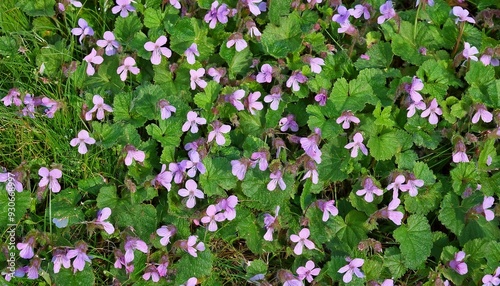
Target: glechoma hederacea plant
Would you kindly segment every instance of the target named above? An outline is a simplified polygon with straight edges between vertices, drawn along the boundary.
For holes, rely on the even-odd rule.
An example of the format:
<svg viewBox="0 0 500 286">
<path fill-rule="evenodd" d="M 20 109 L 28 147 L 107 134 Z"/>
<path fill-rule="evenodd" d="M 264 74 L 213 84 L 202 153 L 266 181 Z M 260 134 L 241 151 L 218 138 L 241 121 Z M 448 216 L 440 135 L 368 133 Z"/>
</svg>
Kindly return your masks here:
<svg viewBox="0 0 500 286">
<path fill-rule="evenodd" d="M 498 78 L 500 53 L 500 2 L 488 0 L 460 1 L 428 0 L 412 1 L 260 0 L 3 0 L 0 4 L 0 63 L 2 102 L 0 109 L 0 220 L 2 227 L 1 285 L 362 285 L 500 285 L 500 232 L 499 228 L 500 158 L 497 153 L 500 134 L 500 82 Z"/>
</svg>

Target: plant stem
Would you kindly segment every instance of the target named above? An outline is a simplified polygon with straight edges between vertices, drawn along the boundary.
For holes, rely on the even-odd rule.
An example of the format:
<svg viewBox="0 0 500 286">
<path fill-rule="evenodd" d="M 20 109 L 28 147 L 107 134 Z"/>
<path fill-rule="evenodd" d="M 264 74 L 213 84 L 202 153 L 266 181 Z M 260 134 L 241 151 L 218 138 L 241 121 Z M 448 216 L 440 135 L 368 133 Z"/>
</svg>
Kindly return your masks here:
<svg viewBox="0 0 500 286">
<path fill-rule="evenodd" d="M 415 42 L 417 33 L 417 28 L 418 18 L 422 3 L 421 5 L 421 2 L 418 6 L 415 18 L 414 25 L 414 29 L 413 39 Z"/>
<path fill-rule="evenodd" d="M 460 27 L 460 29 L 459 34 L 457 38 L 457 42 L 456 43 L 452 53 L 451 54 L 452 59 L 455 55 L 458 49 L 458 47 L 460 43 L 462 38 L 465 25 L 464 26 L 465 22 L 461 22 Z"/>
</svg>

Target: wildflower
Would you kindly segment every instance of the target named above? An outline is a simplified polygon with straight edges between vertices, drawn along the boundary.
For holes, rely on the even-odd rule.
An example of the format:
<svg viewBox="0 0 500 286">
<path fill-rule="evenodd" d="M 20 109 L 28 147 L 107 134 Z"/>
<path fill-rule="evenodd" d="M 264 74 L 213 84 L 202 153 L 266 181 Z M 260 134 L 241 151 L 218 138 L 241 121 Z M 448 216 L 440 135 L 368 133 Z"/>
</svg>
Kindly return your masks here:
<svg viewBox="0 0 500 286">
<path fill-rule="evenodd" d="M 145 153 L 142 151 L 136 149 L 135 147 L 131 145 L 127 145 L 124 149 L 127 153 L 126 157 L 124 161 L 126 166 L 130 166 L 134 160 L 138 162 L 143 162 L 145 158 Z"/>
<path fill-rule="evenodd" d="M 169 1 L 172 6 L 178 10 L 181 9 L 181 5 L 179 1 L 180 0 L 171 0 Z"/>
<path fill-rule="evenodd" d="M 268 156 L 268 152 L 266 151 L 262 151 L 260 152 L 256 152 L 252 153 L 251 158 L 252 160 L 256 160 L 253 165 L 252 167 L 255 167 L 258 162 L 259 168 L 261 171 L 265 171 L 267 169 L 268 165 L 268 160 L 267 162 Z"/>
<path fill-rule="evenodd" d="M 459 6 L 456 6 L 452 8 L 452 11 L 453 15 L 457 17 L 455 20 L 456 25 L 459 22 L 468 22 L 474 24 L 475 22 L 475 20 L 471 17 L 469 15 L 469 11 L 466 10 Z"/>
<path fill-rule="evenodd" d="M 88 255 L 86 254 L 87 250 L 87 245 L 83 242 L 78 242 L 75 248 L 68 251 L 66 257 L 69 259 L 75 258 L 73 261 L 74 274 L 78 271 L 83 271 L 85 265 L 85 261 L 90 263 L 91 261 Z"/>
<path fill-rule="evenodd" d="M 213 141 L 214 137 L 217 144 L 217 145 L 222 146 L 224 145 L 226 141 L 224 136 L 223 134 L 229 133 L 231 129 L 231 126 L 229 125 L 222 124 L 220 121 L 216 120 L 211 124 L 213 128 L 213 130 L 209 132 L 207 140 L 208 143 L 212 141 Z"/>
<path fill-rule="evenodd" d="M 70 146 L 74 147 L 79 144 L 78 151 L 81 154 L 85 154 L 87 153 L 87 149 L 86 144 L 95 144 L 96 140 L 94 138 L 90 137 L 89 133 L 85 130 L 81 130 L 78 134 L 76 138 L 73 138 L 70 142 Z"/>
<path fill-rule="evenodd" d="M 55 113 L 61 106 L 61 105 L 58 101 L 45 97 L 43 97 L 41 101 L 43 102 L 40 104 L 48 108 L 45 111 L 46 116 L 49 118 L 53 118 L 55 114 Z"/>
<path fill-rule="evenodd" d="M 194 64 L 195 62 L 195 56 L 200 56 L 199 52 L 197 48 L 197 44 L 195 43 L 193 43 L 184 53 L 186 56 L 187 62 L 190 64 Z"/>
<path fill-rule="evenodd" d="M 310 240 L 307 238 L 310 236 L 310 232 L 308 228 L 303 228 L 299 233 L 298 235 L 292 234 L 289 239 L 293 242 L 297 243 L 294 249 L 294 253 L 297 255 L 301 255 L 303 250 L 303 246 L 305 246 L 309 249 L 314 249 L 315 247 L 314 243 Z"/>
<path fill-rule="evenodd" d="M 240 89 L 241 90 L 237 90 L 231 94 L 226 96 L 225 100 L 230 103 L 239 111 L 244 110 L 244 106 L 242 102 L 240 101 L 245 95 L 245 91 Z"/>
<path fill-rule="evenodd" d="M 217 210 L 215 205 L 209 205 L 206 211 L 206 216 L 202 217 L 201 220 L 202 223 L 208 224 L 208 230 L 212 232 L 216 231 L 218 229 L 217 224 L 217 222 L 224 221 L 225 219 L 224 215 L 221 213 L 217 213 Z"/>
<path fill-rule="evenodd" d="M 434 6 L 434 0 L 423 0 L 422 2 L 424 5 L 427 4 L 430 6 Z M 416 6 L 415 4 L 416 8 L 420 3 L 420 0 L 416 0 Z"/>
<path fill-rule="evenodd" d="M 309 63 L 311 67 L 311 71 L 318 74 L 321 73 L 322 69 L 321 66 L 323 66 L 325 64 L 323 59 L 319 58 L 310 58 L 309 61 Z"/>
<path fill-rule="evenodd" d="M 31 95 L 30 94 L 26 94 L 23 100 L 23 102 L 25 105 L 25 106 L 22 110 L 23 117 L 24 116 L 29 116 L 30 118 L 34 118 L 35 108 L 35 101 Z"/>
<path fill-rule="evenodd" d="M 248 111 L 253 115 L 257 114 L 254 112 L 257 110 L 262 110 L 263 108 L 263 103 L 256 101 L 260 98 L 261 94 L 259 91 L 255 91 L 257 92 L 249 93 L 249 94 L 245 102 L 246 102 Z"/>
<path fill-rule="evenodd" d="M 452 159 L 454 163 L 465 162 L 469 162 L 469 160 L 466 153 L 466 148 L 462 140 L 460 140 L 456 143 L 454 152 L 452 155 Z"/>
<path fill-rule="evenodd" d="M 206 119 L 201 117 L 200 116 L 199 118 L 197 113 L 193 111 L 189 111 L 187 115 L 187 121 L 183 124 L 182 129 L 183 132 L 187 132 L 189 130 L 193 133 L 197 133 L 199 129 L 198 130 L 198 125 L 205 125 L 206 123 Z"/>
<path fill-rule="evenodd" d="M 245 176 L 246 172 L 248 168 L 252 163 L 249 159 L 245 158 L 243 158 L 239 160 L 233 160 L 231 161 L 232 169 L 232 174 L 238 178 L 239 180 L 243 180 Z"/>
<path fill-rule="evenodd" d="M 178 190 L 178 194 L 183 197 L 188 197 L 188 199 L 185 205 L 189 208 L 193 208 L 196 204 L 195 196 L 196 197 L 202 199 L 204 198 L 204 194 L 201 190 L 197 189 L 197 184 L 194 180 L 190 179 L 185 183 L 185 188 L 182 188 Z"/>
<path fill-rule="evenodd" d="M 345 273 L 343 277 L 343 279 L 344 283 L 348 283 L 352 281 L 352 277 L 354 273 L 358 278 L 363 278 L 364 274 L 361 272 L 359 268 L 364 264 L 364 260 L 360 258 L 350 259 L 351 258 L 346 258 L 346 259 L 349 263 L 338 270 L 338 273 Z"/>
<path fill-rule="evenodd" d="M 54 265 L 53 268 L 54 273 L 59 273 L 61 266 L 61 264 L 64 268 L 68 269 L 71 265 L 70 259 L 67 256 L 67 251 L 66 249 L 56 248 L 53 253 L 52 261 Z"/>
<path fill-rule="evenodd" d="M 299 128 L 298 125 L 295 120 L 295 116 L 292 114 L 290 114 L 285 117 L 279 120 L 280 131 L 285 132 L 289 129 L 293 132 L 297 132 Z"/>
<path fill-rule="evenodd" d="M 172 53 L 171 50 L 165 47 L 161 47 L 167 43 L 167 39 L 166 36 L 161 35 L 154 43 L 150 41 L 149 41 L 144 44 L 144 48 L 148 51 L 151 51 L 152 53 L 150 60 L 153 65 L 159 65 L 161 62 L 161 55 L 162 55 L 168 58 L 171 57 Z"/>
<path fill-rule="evenodd" d="M 14 104 L 16 106 L 20 106 L 22 103 L 20 98 L 20 93 L 18 89 L 16 88 L 11 88 L 6 96 L 2 98 L 2 100 L 5 106 L 9 106 L 12 104 Z"/>
<path fill-rule="evenodd" d="M 11 172 L 7 172 L 5 173 L 0 173 L 0 182 L 7 182 L 7 186 L 6 188 L 9 192 L 14 190 L 15 189 L 17 192 L 21 192 L 23 191 L 23 187 L 21 181 L 20 183 L 19 178 L 20 176 L 18 172 L 9 173 Z M 13 189 L 9 189 L 9 184 L 12 182 L 14 184 L 14 189 Z"/>
<path fill-rule="evenodd" d="M 427 50 L 426 47 L 420 47 L 419 49 L 419 53 L 424 56 L 428 55 L 427 54 Z"/>
<path fill-rule="evenodd" d="M 41 167 L 38 172 L 38 173 L 42 178 L 39 183 L 39 187 L 44 187 L 48 185 L 49 189 L 50 190 L 55 193 L 59 192 L 61 190 L 61 186 L 57 180 L 58 179 L 62 177 L 62 173 L 60 169 L 55 168 L 49 171 L 46 167 Z"/>
<path fill-rule="evenodd" d="M 169 165 L 169 169 L 172 174 L 173 178 L 174 176 L 174 181 L 176 184 L 180 184 L 182 182 L 184 175 L 185 170 L 186 168 L 185 164 L 181 162 L 182 163 L 170 163 Z"/>
<path fill-rule="evenodd" d="M 104 99 L 100 96 L 98 95 L 94 95 L 93 98 L 94 107 L 92 109 L 85 113 L 85 120 L 90 121 L 88 120 L 92 120 L 93 114 L 97 111 L 96 117 L 99 121 L 100 120 L 104 119 L 105 114 L 104 111 L 110 112 L 114 112 L 113 111 L 112 107 L 104 103 Z"/>
<path fill-rule="evenodd" d="M 397 198 L 393 198 L 393 199 L 389 204 L 388 206 L 379 211 L 380 216 L 384 218 L 390 219 L 392 221 L 397 225 L 401 225 L 402 219 L 404 215 L 402 212 L 396 211 L 395 211 L 399 205 L 401 201 Z"/>
<path fill-rule="evenodd" d="M 93 222 L 95 225 L 99 225 L 110 235 L 114 233 L 115 229 L 113 225 L 109 222 L 104 221 L 107 220 L 111 214 L 111 209 L 108 207 L 106 207 L 99 211 L 98 211 L 96 220 Z"/>
<path fill-rule="evenodd" d="M 461 275 L 465 275 L 468 271 L 467 264 L 464 262 L 463 261 L 466 255 L 465 252 L 461 251 L 459 251 L 459 252 L 455 254 L 454 259 L 449 262 L 449 266 L 459 274 Z"/>
<path fill-rule="evenodd" d="M 251 20 L 251 24 L 247 24 L 248 33 L 250 34 L 250 37 L 260 37 L 262 35 L 258 28 L 256 26 L 254 22 L 252 21 Z"/>
<path fill-rule="evenodd" d="M 326 90 L 322 89 L 314 98 L 317 103 L 321 106 L 325 106 L 326 104 L 327 99 L 327 95 Z"/>
<path fill-rule="evenodd" d="M 486 66 L 491 64 L 493 66 L 499 66 L 500 64 L 500 62 L 498 58 L 493 58 L 493 55 L 495 55 L 495 53 L 494 49 L 490 48 L 487 48 L 485 52 L 483 54 L 480 59 L 481 62 Z"/>
<path fill-rule="evenodd" d="M 73 28 L 71 31 L 72 34 L 76 36 L 80 36 L 79 39 L 80 45 L 85 36 L 92 36 L 94 35 L 94 31 L 93 30 L 83 18 L 80 18 L 78 21 L 79 28 Z"/>
<path fill-rule="evenodd" d="M 317 184 L 318 182 L 318 178 L 319 176 L 314 161 L 309 161 L 305 164 L 307 172 L 304 175 L 302 179 L 303 180 L 308 179 L 306 178 L 311 178 L 313 184 Z"/>
<path fill-rule="evenodd" d="M 162 120 L 168 119 L 173 114 L 171 113 L 176 112 L 176 108 L 170 104 L 167 100 L 161 99 L 158 104 L 160 108 L 160 115 Z"/>
<path fill-rule="evenodd" d="M 261 68 L 261 71 L 257 74 L 256 79 L 257 82 L 260 83 L 265 83 L 263 82 L 271 83 L 272 79 L 272 74 L 273 70 L 272 66 L 268 64 L 264 64 Z"/>
<path fill-rule="evenodd" d="M 190 81 L 191 81 L 190 85 L 192 90 L 195 90 L 197 84 L 200 88 L 204 89 L 207 85 L 207 82 L 201 78 L 203 77 L 205 73 L 205 69 L 204 68 L 200 68 L 196 70 L 190 70 L 190 77 L 191 75 Z"/>
<path fill-rule="evenodd" d="M 105 48 L 105 53 L 107 56 L 111 56 L 115 54 L 120 46 L 120 45 L 116 40 L 115 36 L 114 35 L 111 31 L 106 31 L 103 36 L 104 38 L 105 39 L 97 40 L 96 44 L 101 48 Z"/>
<path fill-rule="evenodd" d="M 159 281 L 160 277 L 160 275 L 156 266 L 152 264 L 150 264 L 146 267 L 145 272 L 142 277 L 143 277 L 143 279 L 147 281 L 150 279 L 155 283 Z"/>
<path fill-rule="evenodd" d="M 225 68 L 209 68 L 207 72 L 208 75 L 212 76 L 214 81 L 218 83 L 220 83 L 221 78 L 224 76 L 225 76 L 226 72 Z"/>
<path fill-rule="evenodd" d="M 160 260 L 160 262 L 158 266 L 157 265 L 157 270 L 160 277 L 165 277 L 167 274 L 167 268 L 169 264 L 168 257 L 169 256 L 163 255 Z"/>
<path fill-rule="evenodd" d="M 39 277 L 39 273 L 41 261 L 40 258 L 36 257 L 30 261 L 30 265 L 28 266 L 26 270 L 27 278 L 30 279 L 36 279 Z"/>
<path fill-rule="evenodd" d="M 198 281 L 196 277 L 192 277 L 188 279 L 186 283 L 181 285 L 182 286 L 195 286 L 198 282 Z"/>
<path fill-rule="evenodd" d="M 361 149 L 362 153 L 366 155 L 368 155 L 368 151 L 363 143 L 363 138 L 361 133 L 357 132 L 353 137 L 354 142 L 349 143 L 345 145 L 345 148 L 348 149 L 352 149 L 351 152 L 351 156 L 352 158 L 356 158 L 358 154 L 358 150 Z"/>
<path fill-rule="evenodd" d="M 500 267 L 497 267 L 497 268 L 494 275 L 488 274 L 482 277 L 483 286 L 495 286 L 500 285 L 500 277 L 499 279 L 500 273 Z"/>
<path fill-rule="evenodd" d="M 476 112 L 472 118 L 472 123 L 476 124 L 479 120 L 480 118 L 483 122 L 487 123 L 491 122 L 493 118 L 492 113 L 489 112 L 484 105 L 485 104 L 478 104 L 475 106 Z"/>
<path fill-rule="evenodd" d="M 281 91 L 279 87 L 280 86 L 276 86 L 271 89 L 271 94 L 265 96 L 264 98 L 264 102 L 269 103 L 270 103 L 270 106 L 271 110 L 278 110 L 279 104 L 279 103 L 282 99 Z"/>
<path fill-rule="evenodd" d="M 266 11 L 266 7 L 267 7 L 266 3 L 261 0 L 244 0 L 243 2 L 247 5 L 250 11 L 253 15 L 257 16 L 261 14 L 261 11 Z"/>
<path fill-rule="evenodd" d="M 222 199 L 216 206 L 217 210 L 219 211 L 223 211 L 224 218 L 230 221 L 234 219 L 236 216 L 236 212 L 235 208 L 238 203 L 238 199 L 235 195 L 231 195 L 226 199 Z"/>
<path fill-rule="evenodd" d="M 478 61 L 478 59 L 475 55 L 479 52 L 477 48 L 473 46 L 470 45 L 470 43 L 466 42 L 464 44 L 464 49 L 462 53 L 465 59 L 470 59 L 476 61 Z"/>
<path fill-rule="evenodd" d="M 230 37 L 226 45 L 227 48 L 232 48 L 230 47 L 235 46 L 236 51 L 239 52 L 246 48 L 248 46 L 247 42 L 243 39 L 243 37 L 240 33 L 236 33 L 231 36 Z"/>
<path fill-rule="evenodd" d="M 197 251 L 203 251 L 205 250 L 205 246 L 203 242 L 198 242 L 200 243 L 196 244 L 197 240 L 197 236 L 189 236 L 188 241 L 184 240 L 180 241 L 180 248 L 184 249 L 186 251 L 191 255 L 194 257 L 197 257 Z"/>
<path fill-rule="evenodd" d="M 300 141 L 301 146 L 307 155 L 317 163 L 320 164 L 322 160 L 321 159 L 322 152 L 321 151 L 318 147 L 319 140 L 319 136 L 316 134 L 314 134 L 310 136 L 305 138 L 301 138 Z"/>
<path fill-rule="evenodd" d="M 293 91 L 299 91 L 300 89 L 299 83 L 304 83 L 307 81 L 307 77 L 306 77 L 299 71 L 294 71 L 287 81 L 286 84 L 286 85 L 289 89 L 291 87 Z"/>
<path fill-rule="evenodd" d="M 378 17 L 377 22 L 379 25 L 392 18 L 396 17 L 396 13 L 393 7 L 392 1 L 389 0 L 380 7 L 380 12 L 382 15 Z"/>
<path fill-rule="evenodd" d="M 482 203 L 474 208 L 474 211 L 479 214 L 483 214 L 484 215 L 486 220 L 490 221 L 494 219 L 495 215 L 494 211 L 490 210 L 494 203 L 494 197 L 492 196 L 485 196 Z"/>
<path fill-rule="evenodd" d="M 302 286 L 304 285 L 303 282 L 293 275 L 290 271 L 286 270 L 280 270 L 278 273 L 278 277 L 283 284 L 283 286 Z"/>
<path fill-rule="evenodd" d="M 402 184 L 404 183 L 406 179 L 404 175 L 398 175 L 392 183 L 388 185 L 386 189 L 389 190 L 393 190 L 393 198 L 397 198 L 398 196 L 398 192 L 401 188 Z"/>
<path fill-rule="evenodd" d="M 176 234 L 177 230 L 174 225 L 165 226 L 164 224 L 162 227 L 156 230 L 156 233 L 163 238 L 160 239 L 160 244 L 164 246 L 168 245 L 170 242 L 170 238 Z"/>
<path fill-rule="evenodd" d="M 350 127 L 350 123 L 352 122 L 358 124 L 360 123 L 360 120 L 349 110 L 342 112 L 341 116 L 338 118 L 337 118 L 336 122 L 337 124 L 341 124 L 342 122 L 342 128 L 345 129 L 349 129 Z"/>
<path fill-rule="evenodd" d="M 126 57 L 122 65 L 117 68 L 117 74 L 119 74 L 122 81 L 125 81 L 127 78 L 127 72 L 129 71 L 133 74 L 137 75 L 140 71 L 141 70 L 134 65 L 136 65 L 136 61 L 131 57 Z"/>
<path fill-rule="evenodd" d="M 323 212 L 322 221 L 325 222 L 329 220 L 330 215 L 333 216 L 337 216 L 338 214 L 338 210 L 335 206 L 335 200 L 331 200 L 327 201 L 323 200 L 319 200 L 316 202 L 319 209 Z"/>
<path fill-rule="evenodd" d="M 415 197 L 417 194 L 418 196 L 418 188 L 423 186 L 424 185 L 424 181 L 420 179 L 416 179 L 414 175 L 412 174 L 410 174 L 411 179 L 408 179 L 406 184 L 400 186 L 400 190 L 403 192 L 404 192 L 408 191 L 409 195 L 413 197 Z"/>
<path fill-rule="evenodd" d="M 97 55 L 97 53 L 95 49 L 92 49 L 91 53 L 82 59 L 88 63 L 87 67 L 86 72 L 88 76 L 91 76 L 95 74 L 95 70 L 92 64 L 96 64 L 97 65 L 102 63 L 103 62 L 103 58 L 102 57 Z"/>
<path fill-rule="evenodd" d="M 275 228 L 277 224 L 277 217 L 279 213 L 280 208 L 278 205 L 275 210 L 275 215 L 274 217 L 268 213 L 264 214 L 264 225 L 266 229 L 266 234 L 265 232 L 264 239 L 267 241 L 272 241 L 273 239 L 273 235 L 272 237 Z"/>
<path fill-rule="evenodd" d="M 209 27 L 210 29 L 214 29 L 218 21 L 224 24 L 227 23 L 228 19 L 227 15 L 229 14 L 230 10 L 229 10 L 227 5 L 223 3 L 218 7 L 219 3 L 218 1 L 214 1 L 211 6 L 211 8 L 207 14 L 205 15 L 204 20 L 207 23 L 209 23 Z"/>
<path fill-rule="evenodd" d="M 361 5 L 363 4 L 359 4 L 355 6 L 355 7 L 348 10 L 350 15 L 357 19 L 361 17 L 363 14 L 364 19 L 367 20 L 370 18 L 370 11 L 367 5 L 369 4 L 367 4 Z"/>
<path fill-rule="evenodd" d="M 366 201 L 370 203 L 373 202 L 374 197 L 373 195 L 381 196 L 383 195 L 383 191 L 376 186 L 373 181 L 372 178 L 368 177 L 363 180 L 363 189 L 357 191 L 355 195 L 362 196 L 364 195 L 365 202 Z"/>
<path fill-rule="evenodd" d="M 281 190 L 285 190 L 286 189 L 286 185 L 284 181 L 282 176 L 283 176 L 282 172 L 280 170 L 276 170 L 276 171 L 271 173 L 270 176 L 271 180 L 267 185 L 267 189 L 270 191 L 274 191 L 275 189 L 278 184 Z"/>
<path fill-rule="evenodd" d="M 407 115 L 408 118 L 412 117 L 416 112 L 417 108 L 419 110 L 425 110 L 426 108 L 426 106 L 424 102 L 423 101 L 415 102 L 414 102 L 410 97 L 411 103 L 407 109 L 408 110 Z"/>
<path fill-rule="evenodd" d="M 134 259 L 134 250 L 138 250 L 146 254 L 148 253 L 148 248 L 147 244 L 143 241 L 137 238 L 133 237 L 127 237 L 124 247 L 125 251 L 125 262 L 128 263 L 133 261 Z"/>
<path fill-rule="evenodd" d="M 337 29 L 337 32 L 340 34 L 345 33 L 349 35 L 355 35 L 357 31 L 356 27 L 351 24 L 350 22 L 347 22 L 340 25 L 340 28 Z"/>
<path fill-rule="evenodd" d="M 422 118 L 429 117 L 428 121 L 432 124 L 437 124 L 438 122 L 438 116 L 436 115 L 442 115 L 442 111 L 438 106 L 437 100 L 434 98 L 431 102 L 429 106 L 421 115 Z"/>
<path fill-rule="evenodd" d="M 135 11 L 135 8 L 130 4 L 134 1 L 130 0 L 116 0 L 116 4 L 118 4 L 112 8 L 112 12 L 113 14 L 117 14 L 120 13 L 120 16 L 123 18 L 127 17 L 129 13 Z"/>
<path fill-rule="evenodd" d="M 30 259 L 33 258 L 34 254 L 34 247 L 36 243 L 35 237 L 31 235 L 24 241 L 26 242 L 18 243 L 17 244 L 17 249 L 20 250 L 19 256 L 22 258 L 26 259 Z"/>
<path fill-rule="evenodd" d="M 345 24 L 349 22 L 350 13 L 348 9 L 345 6 L 341 5 L 337 7 L 337 10 L 338 14 L 333 15 L 332 20 L 332 21 L 336 22 L 341 25 Z"/>
<path fill-rule="evenodd" d="M 421 80 L 415 76 L 414 76 L 412 80 L 411 86 L 408 89 L 407 87 L 407 92 L 410 94 L 411 98 L 414 102 L 419 102 L 423 100 L 423 99 L 420 93 L 417 92 L 421 90 L 422 90 L 424 86 Z"/>
<path fill-rule="evenodd" d="M 366 54 L 362 54 L 361 56 L 360 54 L 360 58 L 364 60 L 370 60 L 370 56 Z"/>
<path fill-rule="evenodd" d="M 304 280 L 305 279 L 310 283 L 314 280 L 313 276 L 315 276 L 319 275 L 321 269 L 319 268 L 315 268 L 315 265 L 313 261 L 309 260 L 308 260 L 304 266 L 299 267 L 296 271 L 300 280 Z"/>
<path fill-rule="evenodd" d="M 201 161 L 200 154 L 196 152 L 192 152 L 190 156 L 190 160 L 191 164 L 190 164 L 186 162 L 186 167 L 188 176 L 191 177 L 191 178 L 195 176 L 197 171 L 198 171 L 202 174 L 206 173 L 206 169 L 204 165 Z"/>
</svg>

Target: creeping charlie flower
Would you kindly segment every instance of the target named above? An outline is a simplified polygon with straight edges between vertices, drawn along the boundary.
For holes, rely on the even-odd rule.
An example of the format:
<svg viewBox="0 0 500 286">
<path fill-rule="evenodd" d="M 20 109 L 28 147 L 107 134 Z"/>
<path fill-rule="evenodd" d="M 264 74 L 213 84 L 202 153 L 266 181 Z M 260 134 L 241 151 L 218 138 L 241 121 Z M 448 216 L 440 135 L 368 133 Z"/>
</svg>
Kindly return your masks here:
<svg viewBox="0 0 500 286">
<path fill-rule="evenodd" d="M 154 42 L 149 41 L 144 44 L 144 48 L 148 51 L 151 51 L 152 53 L 150 60 L 153 65 L 159 65 L 161 62 L 161 55 L 166 56 L 164 57 L 170 58 L 172 54 L 171 50 L 165 47 L 162 46 L 167 43 L 167 39 L 166 36 L 162 35 Z"/>
<path fill-rule="evenodd" d="M 55 193 L 57 193 L 61 190 L 61 186 L 57 180 L 58 179 L 62 177 L 62 171 L 56 168 L 53 169 L 49 171 L 50 170 L 45 167 L 41 167 L 38 172 L 38 173 L 42 178 L 39 183 L 39 187 L 44 187 L 48 185 L 49 190 L 50 190 Z"/>
<path fill-rule="evenodd" d="M 134 65 L 136 65 L 136 63 L 135 59 L 131 57 L 126 57 L 122 65 L 117 68 L 117 74 L 119 74 L 122 81 L 125 81 L 127 78 L 127 72 L 129 71 L 133 74 L 137 75 L 140 71 L 140 69 Z"/>
<path fill-rule="evenodd" d="M 308 228 L 303 228 L 299 233 L 298 235 L 294 234 L 291 235 L 290 238 L 291 241 L 297 243 L 294 249 L 294 253 L 297 255 L 301 255 L 303 251 L 303 247 L 305 246 L 309 249 L 315 249 L 315 245 L 312 241 L 308 239 L 310 235 L 310 232 Z"/>
<path fill-rule="evenodd" d="M 71 29 L 71 33 L 76 36 L 80 36 L 79 39 L 80 44 L 82 43 L 83 39 L 87 36 L 92 36 L 94 35 L 94 31 L 93 30 L 83 18 L 78 19 L 78 23 L 79 27 Z"/>
<path fill-rule="evenodd" d="M 348 258 L 345 260 L 349 262 L 349 263 L 338 270 L 338 273 L 345 273 L 343 277 L 343 279 L 344 283 L 348 283 L 352 281 L 352 277 L 354 273 L 358 278 L 363 278 L 364 274 L 361 272 L 359 268 L 364 264 L 364 260 L 359 258 L 352 259 Z"/>
<path fill-rule="evenodd" d="M 78 144 L 78 152 L 81 154 L 86 154 L 87 152 L 87 148 L 86 144 L 90 145 L 95 144 L 96 140 L 94 138 L 90 137 L 89 133 L 85 130 L 81 130 L 78 134 L 76 138 L 74 138 L 70 141 L 70 145 L 75 148 Z"/>
</svg>

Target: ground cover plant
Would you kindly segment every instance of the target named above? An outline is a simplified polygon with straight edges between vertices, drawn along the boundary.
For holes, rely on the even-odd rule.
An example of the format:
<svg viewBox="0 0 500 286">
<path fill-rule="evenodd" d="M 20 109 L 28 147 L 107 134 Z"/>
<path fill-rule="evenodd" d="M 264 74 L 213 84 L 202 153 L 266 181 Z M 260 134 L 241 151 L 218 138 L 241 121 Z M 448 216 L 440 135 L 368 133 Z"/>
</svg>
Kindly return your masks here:
<svg viewBox="0 0 500 286">
<path fill-rule="evenodd" d="M 499 42 L 500 3 L 493 0 L 458 1 L 430 0 L 413 1 L 257 0 L 60 0 L 2 0 L 0 6 L 0 222 L 2 233 L 0 264 L 2 285 L 429 285 L 500 285 L 500 232 L 498 224 L 500 181 L 498 147 L 500 117 Z"/>
</svg>

